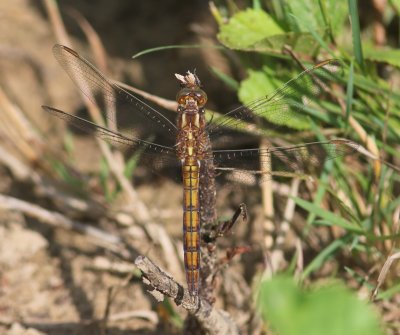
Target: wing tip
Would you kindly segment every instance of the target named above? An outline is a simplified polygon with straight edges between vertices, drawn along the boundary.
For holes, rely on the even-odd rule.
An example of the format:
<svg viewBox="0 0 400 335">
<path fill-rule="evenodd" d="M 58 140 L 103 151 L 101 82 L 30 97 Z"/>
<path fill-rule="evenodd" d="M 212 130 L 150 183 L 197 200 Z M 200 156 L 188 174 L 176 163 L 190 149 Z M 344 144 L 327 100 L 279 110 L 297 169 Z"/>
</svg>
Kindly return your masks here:
<svg viewBox="0 0 400 335">
<path fill-rule="evenodd" d="M 79 57 L 79 54 L 77 52 L 70 48 L 64 45 L 56 43 L 53 47 L 53 53 L 58 53 L 56 52 L 64 51 L 69 53 L 76 57 Z"/>
</svg>

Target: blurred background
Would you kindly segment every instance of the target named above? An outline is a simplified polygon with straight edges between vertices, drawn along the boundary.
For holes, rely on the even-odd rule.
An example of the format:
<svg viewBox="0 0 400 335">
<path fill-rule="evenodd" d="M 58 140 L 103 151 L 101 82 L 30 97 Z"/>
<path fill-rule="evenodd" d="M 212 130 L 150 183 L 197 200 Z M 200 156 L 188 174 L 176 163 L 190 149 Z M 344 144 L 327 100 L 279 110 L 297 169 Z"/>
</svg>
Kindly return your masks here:
<svg viewBox="0 0 400 335">
<path fill-rule="evenodd" d="M 234 227 L 232 233 L 220 241 L 213 290 L 215 307 L 228 312 L 241 334 L 320 334 L 332 330 L 332 334 L 400 334 L 399 303 L 398 229 L 400 208 L 399 147 L 400 142 L 399 45 L 399 0 L 356 0 L 189 1 L 49 1 L 0 1 L 0 333 L 5 334 L 194 334 L 203 332 L 191 323 L 185 310 L 167 299 L 159 304 L 147 291 L 133 262 L 138 255 L 145 255 L 185 286 L 182 250 L 182 187 L 177 176 L 163 166 L 159 169 L 141 163 L 137 153 L 111 149 L 87 134 L 45 113 L 40 106 L 47 105 L 87 118 L 90 107 L 54 58 L 51 47 L 58 42 L 67 45 L 92 62 L 109 77 L 147 92 L 151 105 L 170 110 L 165 113 L 174 121 L 174 102 L 178 87 L 174 74 L 196 70 L 209 97 L 208 110 L 223 113 L 238 105 L 266 95 L 307 67 L 325 59 L 338 58 L 343 62 L 343 72 L 335 83 L 325 83 L 331 90 L 307 115 L 311 121 L 305 127 L 287 123 L 272 133 L 255 123 L 253 130 L 223 139 L 222 144 L 234 143 L 240 147 L 259 145 L 292 145 L 335 138 L 347 138 L 359 144 L 359 152 L 319 165 L 313 180 L 293 178 L 275 180 L 261 186 L 220 184 L 217 203 L 219 217 L 229 218 L 241 202 L 248 204 L 249 220 Z M 121 131 L 133 128 L 131 115 L 119 115 Z M 151 125 L 141 124 L 148 132 L 146 139 L 162 141 L 158 134 L 151 134 Z M 270 135 L 268 144 L 253 134 Z M 148 51 L 133 59 L 133 54 Z"/>
</svg>

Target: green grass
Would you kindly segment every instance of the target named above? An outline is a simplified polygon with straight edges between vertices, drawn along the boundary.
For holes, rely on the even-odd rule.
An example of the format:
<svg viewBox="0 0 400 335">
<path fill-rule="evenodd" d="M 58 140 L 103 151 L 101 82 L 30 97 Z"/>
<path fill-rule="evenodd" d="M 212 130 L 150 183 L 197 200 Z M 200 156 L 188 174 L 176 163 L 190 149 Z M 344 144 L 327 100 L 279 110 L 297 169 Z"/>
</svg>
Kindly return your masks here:
<svg viewBox="0 0 400 335">
<path fill-rule="evenodd" d="M 361 31 L 357 0 L 332 1 L 289 0 L 284 3 L 273 0 L 268 8 L 257 5 L 235 13 L 224 20 L 219 20 L 219 41 L 227 48 L 239 51 L 239 57 L 246 53 L 242 63 L 247 69 L 247 77 L 240 83 L 238 95 L 244 103 L 274 90 L 300 70 L 297 63 L 309 64 L 310 56 L 314 61 L 331 58 L 341 59 L 343 63 L 343 70 L 333 90 L 337 98 L 328 97 L 302 112 L 307 113 L 307 119 L 302 115 L 293 123 L 290 118 L 284 125 L 292 129 L 303 130 L 305 125 L 316 134 L 316 140 L 324 140 L 320 129 L 335 129 L 337 136 L 353 140 L 372 150 L 364 140 L 362 131 L 368 135 L 370 143 L 374 143 L 387 160 L 392 161 L 394 157 L 399 157 L 400 129 L 400 97 L 389 81 L 398 79 L 400 63 L 397 56 L 398 50 L 387 45 L 382 49 L 370 46 L 374 43 Z M 357 280 L 359 287 L 371 291 L 375 285 L 375 281 L 388 253 L 381 242 L 398 240 L 398 235 L 394 230 L 394 214 L 400 203 L 398 173 L 390 168 L 354 154 L 350 159 L 340 159 L 326 162 L 312 199 L 293 198 L 304 214 L 305 222 L 302 233 L 304 251 L 308 256 L 300 277 L 303 283 L 318 283 L 320 270 L 334 263 L 330 276 L 348 286 L 350 279 Z M 337 296 L 326 297 L 317 303 L 311 298 L 312 293 L 302 291 L 287 281 L 276 279 L 262 284 L 259 305 L 265 322 L 279 334 L 382 334 L 375 316 L 365 322 L 374 321 L 370 328 L 357 328 L 356 324 L 372 310 L 363 311 L 364 306 L 356 299 L 356 292 L 338 290 Z M 399 296 L 398 286 L 388 284 L 397 277 L 389 271 L 387 287 L 383 287 L 378 299 L 389 300 Z M 322 243 L 318 250 L 310 250 L 306 242 L 312 233 L 324 232 L 332 235 L 331 239 Z M 378 65 L 386 63 L 393 68 L 390 77 L 384 79 L 379 76 Z M 352 319 L 339 316 L 349 307 L 344 303 L 351 300 L 356 305 Z M 296 60 L 282 50 L 285 43 L 296 56 Z M 320 317 L 307 316 L 311 312 L 321 313 L 324 308 L 327 314 Z M 294 271 L 294 259 L 287 270 Z M 344 328 L 334 328 L 335 321 Z M 337 104 L 340 99 L 344 105 Z M 372 267 L 377 269 L 371 274 Z M 388 9 L 394 16 L 393 9 Z"/>
</svg>

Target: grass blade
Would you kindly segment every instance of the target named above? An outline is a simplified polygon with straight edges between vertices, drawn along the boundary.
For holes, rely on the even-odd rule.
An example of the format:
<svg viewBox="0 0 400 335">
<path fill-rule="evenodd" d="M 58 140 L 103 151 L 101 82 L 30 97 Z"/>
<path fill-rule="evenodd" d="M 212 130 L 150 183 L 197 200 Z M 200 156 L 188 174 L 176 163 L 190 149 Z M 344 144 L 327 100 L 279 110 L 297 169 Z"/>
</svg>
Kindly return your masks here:
<svg viewBox="0 0 400 335">
<path fill-rule="evenodd" d="M 352 60 L 350 65 L 349 72 L 349 76 L 347 84 L 346 95 L 346 126 L 347 128 L 348 124 L 349 117 L 351 113 L 353 101 L 354 85 L 354 63 Z"/>
<path fill-rule="evenodd" d="M 361 69 L 364 70 L 365 68 L 363 56 L 360 29 L 359 17 L 357 4 L 357 0 L 348 0 L 348 2 L 350 17 L 352 31 L 353 45 L 355 57 Z"/>
<path fill-rule="evenodd" d="M 144 55 L 147 54 L 155 52 L 160 51 L 171 49 L 179 49 L 200 48 L 207 48 L 224 49 L 224 47 L 220 45 L 212 45 L 192 44 L 184 44 L 182 45 L 169 45 L 156 47 L 147 49 L 137 53 L 132 56 L 132 59 L 134 59 Z"/>
<path fill-rule="evenodd" d="M 304 270 L 302 274 L 301 279 L 303 281 L 314 271 L 315 271 L 321 267 L 324 263 L 326 259 L 330 256 L 337 250 L 346 245 L 347 243 L 344 238 L 340 239 L 335 240 L 319 253 L 308 265 Z"/>
<path fill-rule="evenodd" d="M 364 230 L 362 227 L 356 226 L 351 222 L 328 211 L 312 203 L 296 197 L 293 198 L 297 205 L 323 219 L 325 221 L 319 221 L 320 224 L 332 226 L 338 226 L 344 229 L 349 232 L 357 234 L 364 234 Z"/>
</svg>

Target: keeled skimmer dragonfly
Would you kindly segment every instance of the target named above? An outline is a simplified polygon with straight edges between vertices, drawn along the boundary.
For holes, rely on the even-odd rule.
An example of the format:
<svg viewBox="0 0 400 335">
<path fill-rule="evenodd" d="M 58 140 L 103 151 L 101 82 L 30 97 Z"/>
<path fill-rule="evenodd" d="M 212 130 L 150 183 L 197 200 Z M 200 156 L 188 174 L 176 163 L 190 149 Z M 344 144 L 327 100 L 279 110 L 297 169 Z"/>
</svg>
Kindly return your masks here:
<svg viewBox="0 0 400 335">
<path fill-rule="evenodd" d="M 323 84 L 326 79 L 340 70 L 340 63 L 335 60 L 324 61 L 306 70 L 274 92 L 246 105 L 233 110 L 211 123 L 206 122 L 204 109 L 207 99 L 206 93 L 202 90 L 199 78 L 189 71 L 184 75 L 176 75 L 181 87 L 177 95 L 178 113 L 176 125 L 162 113 L 144 102 L 134 94 L 109 80 L 92 65 L 70 48 L 56 44 L 53 49 L 55 57 L 74 82 L 90 100 L 106 108 L 112 106 L 111 111 L 132 110 L 132 117 L 147 120 L 147 125 L 157 128 L 169 142 L 154 143 L 147 140 L 138 132 L 128 135 L 117 132 L 117 117 L 115 112 L 107 113 L 109 129 L 84 119 L 44 105 L 44 110 L 62 119 L 111 143 L 120 144 L 143 150 L 143 155 L 150 164 L 156 165 L 160 162 L 167 162 L 181 167 L 184 188 L 183 197 L 183 234 L 186 277 L 189 292 L 192 297 L 197 297 L 199 292 L 200 268 L 200 226 L 216 220 L 215 205 L 215 171 L 231 171 L 243 176 L 251 175 L 268 178 L 274 175 L 280 176 L 303 173 L 310 166 L 315 167 L 322 166 L 325 157 L 332 158 L 350 153 L 356 149 L 354 143 L 347 140 L 339 139 L 322 142 L 316 142 L 286 147 L 272 147 L 265 149 L 256 148 L 227 150 L 212 150 L 212 142 L 228 129 L 237 129 L 244 123 L 252 123 L 259 119 L 267 117 L 282 124 L 295 113 L 304 114 L 309 102 L 317 97 L 321 90 L 318 86 L 319 81 Z M 274 170 L 264 171 L 259 163 L 268 162 Z"/>
</svg>

